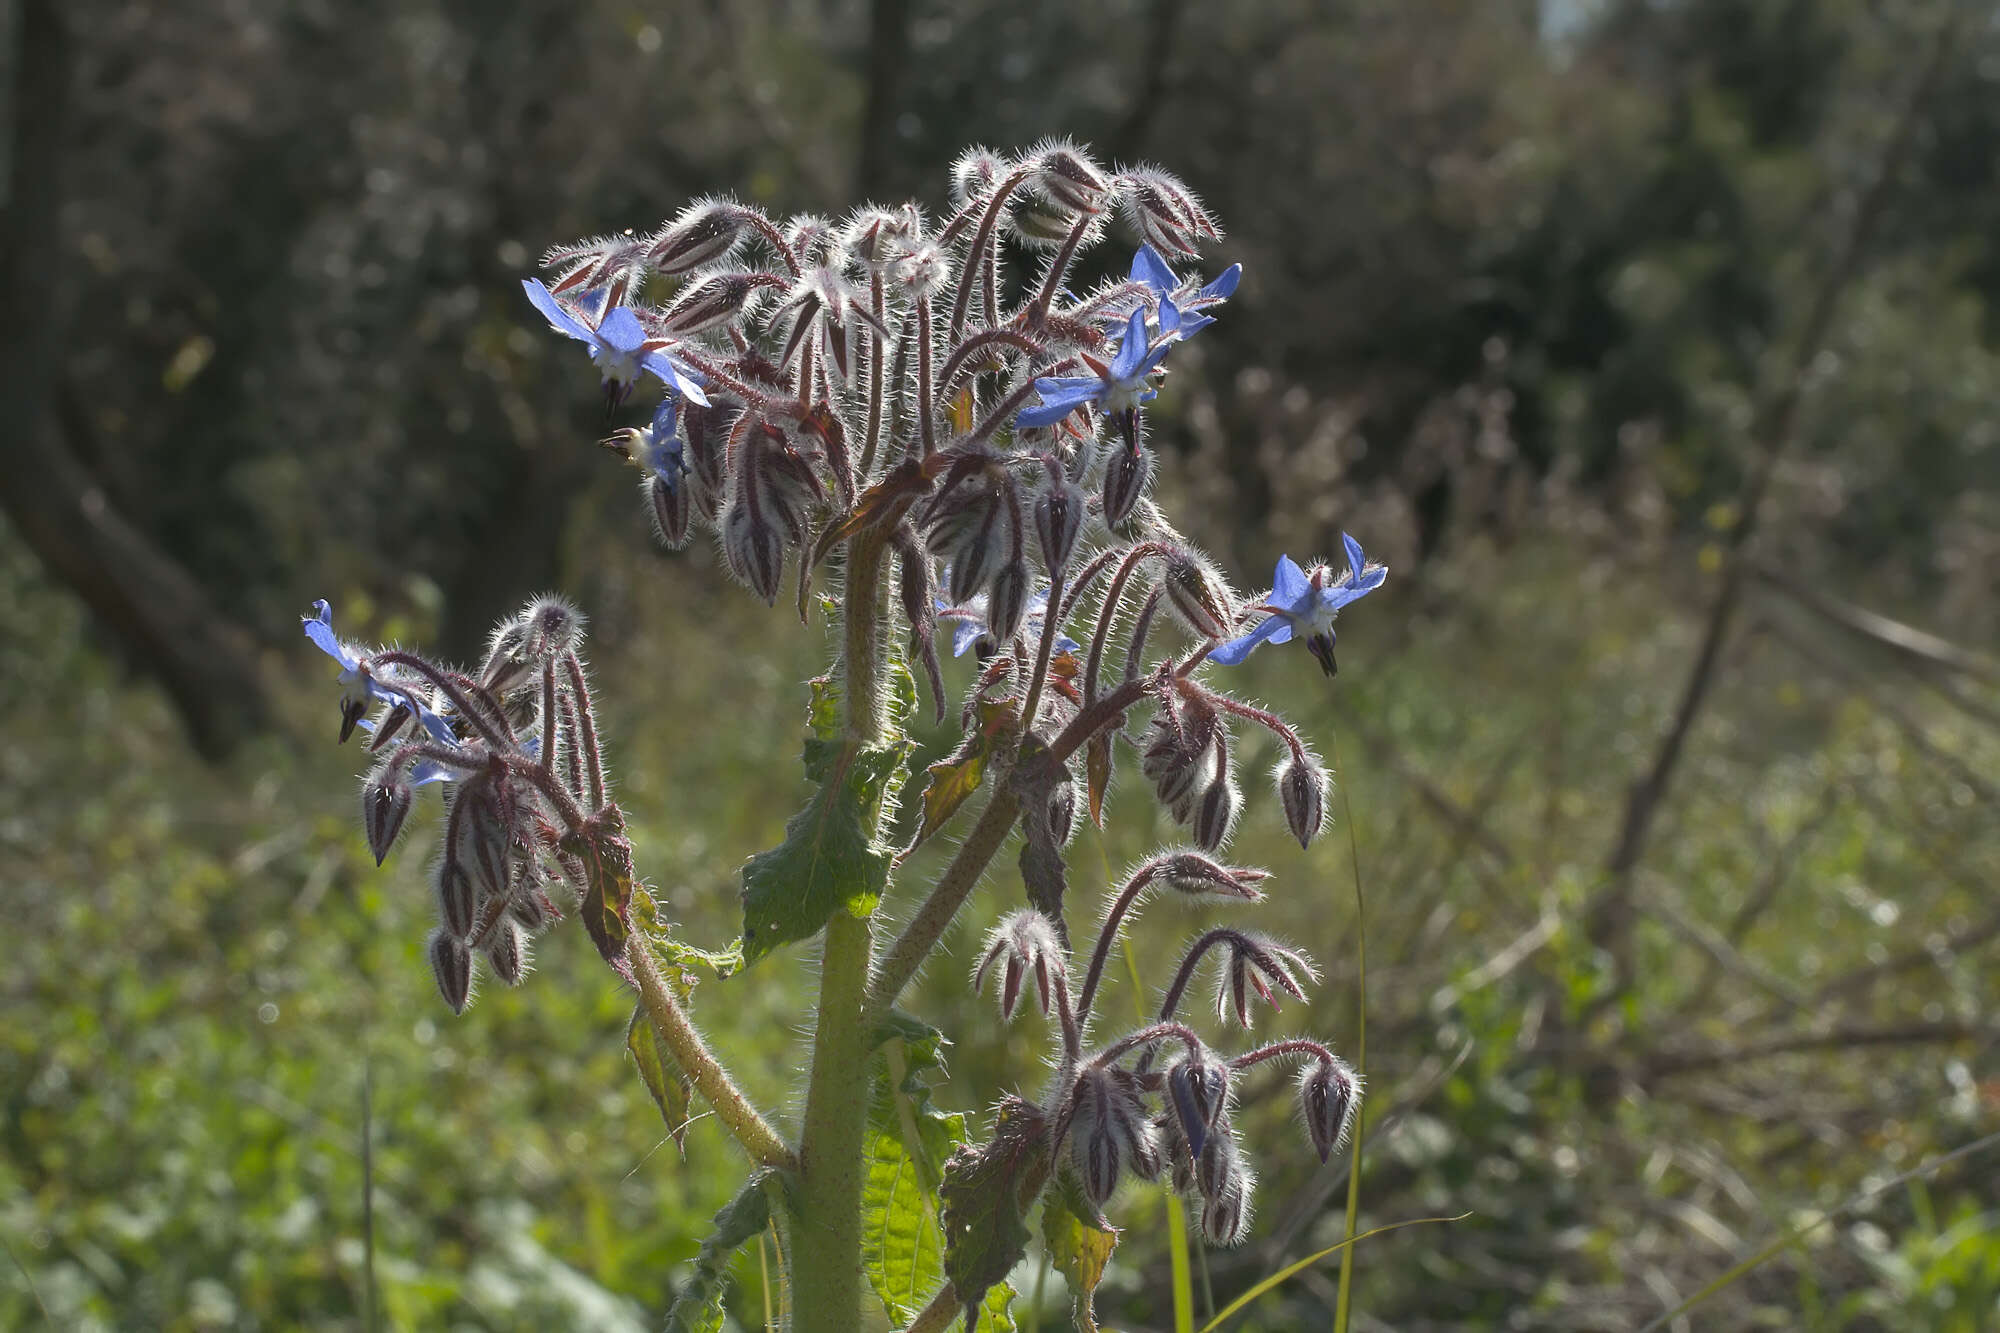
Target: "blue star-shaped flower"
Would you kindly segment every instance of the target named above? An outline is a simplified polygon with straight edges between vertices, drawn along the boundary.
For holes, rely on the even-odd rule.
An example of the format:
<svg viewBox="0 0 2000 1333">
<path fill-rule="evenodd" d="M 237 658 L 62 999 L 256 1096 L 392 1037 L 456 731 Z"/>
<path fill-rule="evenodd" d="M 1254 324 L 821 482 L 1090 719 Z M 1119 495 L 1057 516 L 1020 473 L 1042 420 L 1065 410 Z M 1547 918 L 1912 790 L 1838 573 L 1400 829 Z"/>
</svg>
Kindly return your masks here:
<svg viewBox="0 0 2000 1333">
<path fill-rule="evenodd" d="M 603 375 L 609 401 L 613 406 L 623 401 L 642 372 L 654 373 L 672 392 L 704 406 L 708 403 L 698 374 L 667 352 L 668 339 L 648 338 L 636 314 L 629 307 L 617 306 L 610 310 L 595 329 L 580 321 L 540 280 L 523 279 L 523 289 L 554 331 L 587 344 Z"/>
<path fill-rule="evenodd" d="M 1234 293 L 1242 277 L 1242 265 L 1233 264 L 1211 282 L 1191 292 L 1184 290 L 1188 284 L 1175 275 L 1163 257 L 1149 245 L 1142 245 L 1135 254 L 1129 277 L 1132 281 L 1143 284 L 1161 298 L 1172 297 L 1179 317 L 1180 337 L 1184 339 L 1213 321 L 1210 317 L 1193 313 L 1210 306 L 1220 304 Z"/>
<path fill-rule="evenodd" d="M 1172 344 L 1180 338 L 1181 315 L 1170 299 L 1162 297 L 1160 319 L 1162 333 L 1156 342 L 1148 338 L 1147 311 L 1142 307 L 1131 312 L 1124 337 L 1108 365 L 1086 356 L 1096 375 L 1043 377 L 1034 382 L 1043 402 L 1020 412 L 1015 421 L 1020 428 L 1036 428 L 1055 424 L 1088 403 L 1108 414 L 1130 413 L 1157 394 L 1145 381 L 1160 365 Z"/>
<path fill-rule="evenodd" d="M 1255 609 L 1268 613 L 1267 619 L 1248 632 L 1214 647 L 1207 660 L 1227 665 L 1240 663 L 1263 642 L 1283 643 L 1301 634 L 1328 676 L 1335 674 L 1333 622 L 1340 608 L 1382 585 L 1387 576 L 1386 566 L 1367 564 L 1360 543 L 1343 533 L 1342 538 L 1350 569 L 1337 580 L 1330 580 L 1331 571 L 1322 565 L 1308 573 L 1288 556 L 1280 556 L 1275 570 L 1274 585 L 1265 603 Z"/>
<path fill-rule="evenodd" d="M 657 408 L 650 427 L 633 432 L 632 459 L 642 470 L 657 476 L 670 491 L 678 488 L 681 476 L 688 470 L 685 462 L 683 442 L 678 432 L 678 397 L 668 393 Z"/>
<path fill-rule="evenodd" d="M 954 606 L 944 599 L 937 599 L 936 608 L 940 618 L 955 621 L 952 644 L 953 657 L 962 657 L 990 633 L 986 621 L 987 595 L 982 592 L 964 606 Z M 1038 643 L 1044 628 L 1050 591 L 1045 587 L 1031 593 L 1025 605 L 1020 634 L 1028 643 Z M 1054 644 L 1056 651 L 1076 652 L 1081 645 L 1059 631 Z M 943 581 L 950 581 L 947 570 Z"/>
<path fill-rule="evenodd" d="M 371 670 L 365 655 L 340 640 L 332 630 L 330 604 L 324 599 L 314 601 L 312 613 L 301 618 L 305 636 L 343 667 L 338 681 L 345 687 L 341 704 L 342 725 L 339 739 L 344 742 L 356 728 L 373 732 L 376 725 L 364 716 L 376 702 L 408 708 L 433 739 L 455 747 L 459 741 L 449 721 L 429 706 L 416 690 Z M 413 777 L 413 786 L 448 776 L 442 769 L 432 774 L 433 765 L 422 765 L 422 774 Z"/>
</svg>

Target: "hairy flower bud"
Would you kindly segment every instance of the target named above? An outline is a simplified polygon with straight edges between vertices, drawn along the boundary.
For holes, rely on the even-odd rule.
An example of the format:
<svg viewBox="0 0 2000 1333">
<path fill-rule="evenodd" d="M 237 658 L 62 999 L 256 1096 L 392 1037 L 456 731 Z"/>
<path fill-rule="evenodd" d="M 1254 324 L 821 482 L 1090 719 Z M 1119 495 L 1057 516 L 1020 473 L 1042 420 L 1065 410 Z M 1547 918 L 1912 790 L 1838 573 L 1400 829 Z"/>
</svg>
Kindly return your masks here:
<svg viewBox="0 0 2000 1333">
<path fill-rule="evenodd" d="M 1157 876 L 1172 889 L 1188 895 L 1215 894 L 1256 901 L 1263 895 L 1255 886 L 1270 877 L 1268 871 L 1252 867 L 1226 867 L 1203 855 L 1193 852 L 1171 853 L 1157 863 Z"/>
<path fill-rule="evenodd" d="M 974 977 L 975 992 L 984 989 L 987 976 L 996 962 L 1003 962 L 1003 979 L 999 997 L 1003 1020 L 1011 1020 L 1018 1006 L 1025 979 L 1031 972 L 1036 980 L 1038 1005 L 1045 1016 L 1052 1009 L 1054 977 L 1066 974 L 1066 957 L 1054 924 L 1040 912 L 1029 910 L 1014 913 L 992 931 Z"/>
<path fill-rule="evenodd" d="M 1328 776 L 1324 768 L 1308 759 L 1293 757 L 1283 763 L 1277 773 L 1277 783 L 1281 802 L 1289 828 L 1304 848 L 1308 846 L 1324 827 Z"/>
<path fill-rule="evenodd" d="M 510 848 L 513 838 L 514 802 L 506 787 L 485 774 L 462 783 L 454 798 L 447 828 L 447 859 L 469 878 L 478 901 L 506 896 L 510 881 Z"/>
<path fill-rule="evenodd" d="M 1141 497 L 1150 478 L 1152 465 L 1150 451 L 1141 443 L 1128 447 L 1115 447 L 1105 465 L 1102 497 L 1105 523 L 1116 526 L 1129 516 Z"/>
<path fill-rule="evenodd" d="M 1301 979 L 1316 980 L 1317 974 L 1310 960 L 1299 951 L 1265 938 L 1231 932 L 1229 961 L 1217 979 L 1216 1004 L 1217 1018 L 1226 1023 L 1232 1015 L 1240 1027 L 1250 1028 L 1250 998 L 1253 993 L 1275 1010 L 1281 1007 L 1272 985 L 1303 1001 L 1306 997 Z"/>
<path fill-rule="evenodd" d="M 688 469 L 686 480 L 692 512 L 704 522 L 714 522 L 725 499 L 727 483 L 727 440 L 742 411 L 740 404 L 713 398 L 710 405 L 688 404 L 682 408 L 681 419 L 687 442 L 685 457 Z"/>
<path fill-rule="evenodd" d="M 1072 1093 L 1073 1112 L 1070 1127 L 1071 1157 L 1089 1199 L 1099 1206 L 1111 1197 L 1122 1172 L 1128 1167 L 1143 1178 L 1157 1177 L 1165 1161 L 1155 1126 L 1145 1112 L 1132 1075 L 1124 1070 L 1091 1066 L 1079 1072 Z"/>
<path fill-rule="evenodd" d="M 679 276 L 720 261 L 730 255 L 748 232 L 748 215 L 741 207 L 726 201 L 709 200 L 695 203 L 654 237 L 646 253 L 646 263 L 656 271 L 666 276 Z"/>
<path fill-rule="evenodd" d="M 530 601 L 516 618 L 522 629 L 523 653 L 536 666 L 554 660 L 580 646 L 584 633 L 585 618 L 569 600 L 556 596 L 542 596 Z"/>
<path fill-rule="evenodd" d="M 670 485 L 658 475 L 650 474 L 643 479 L 642 488 L 657 536 L 669 549 L 680 550 L 687 544 L 692 513 L 692 487 L 685 485 Z"/>
<path fill-rule="evenodd" d="M 448 850 L 433 872 L 432 885 L 438 908 L 442 928 L 456 939 L 470 939 L 482 906 L 481 898 L 472 878 Z"/>
<path fill-rule="evenodd" d="M 961 208 L 990 194 L 1009 170 L 1008 160 L 986 148 L 975 146 L 963 151 L 951 167 L 951 201 L 954 208 Z"/>
<path fill-rule="evenodd" d="M 1067 567 L 1077 547 L 1087 508 L 1087 500 L 1081 489 L 1066 479 L 1050 484 L 1037 498 L 1033 511 L 1033 519 L 1044 565 L 1052 577 Z"/>
<path fill-rule="evenodd" d="M 995 574 L 988 593 L 987 618 L 988 629 L 997 644 L 1004 645 L 1012 641 L 1022 624 L 1028 598 L 1030 573 L 1026 563 L 1018 554 Z"/>
<path fill-rule="evenodd" d="M 1220 574 L 1208 560 L 1184 548 L 1176 548 L 1166 559 L 1161 584 L 1168 606 L 1185 627 L 1198 639 L 1214 640 L 1228 637 L 1233 631 L 1237 615 L 1236 597 Z"/>
<path fill-rule="evenodd" d="M 470 947 L 463 941 L 444 929 L 433 930 L 428 940 L 427 952 L 441 996 L 456 1014 L 463 1014 L 471 999 L 472 959 Z"/>
<path fill-rule="evenodd" d="M 1303 1116 L 1311 1143 L 1321 1162 L 1325 1163 L 1344 1140 L 1361 1097 L 1360 1080 L 1345 1063 L 1337 1060 L 1316 1061 L 1301 1071 L 1300 1092 Z"/>
<path fill-rule="evenodd" d="M 1170 255 L 1195 256 L 1199 240 L 1219 238 L 1215 223 L 1193 191 L 1175 177 L 1158 169 L 1140 168 L 1123 173 L 1117 182 L 1123 217 L 1144 242 Z"/>
<path fill-rule="evenodd" d="M 520 931 L 511 919 L 503 917 L 487 934 L 480 946 L 497 978 L 510 987 L 519 985 L 525 972 L 526 950 Z"/>
<path fill-rule="evenodd" d="M 1251 1200 L 1254 1187 L 1254 1178 L 1247 1168 L 1240 1165 L 1220 1191 L 1206 1197 L 1202 1211 L 1203 1234 L 1211 1244 L 1227 1247 L 1238 1245 L 1247 1237 L 1251 1218 Z"/>
<path fill-rule="evenodd" d="M 1241 796 L 1233 781 L 1223 775 L 1212 782 L 1195 803 L 1191 832 L 1197 844 L 1205 850 L 1216 851 L 1228 841 L 1241 808 Z"/>
<path fill-rule="evenodd" d="M 413 803 L 413 789 L 402 779 L 386 780 L 383 775 L 385 770 L 379 768 L 364 785 L 362 795 L 362 818 L 367 844 L 378 866 L 382 864 L 401 829 Z"/>
<path fill-rule="evenodd" d="M 1048 196 L 1029 192 L 1017 192 L 1009 201 L 1006 212 L 1008 232 L 1026 250 L 1049 250 L 1060 246 L 1067 237 L 1078 216 L 1076 212 Z"/>
<path fill-rule="evenodd" d="M 1213 1198 L 1229 1189 L 1240 1178 L 1243 1167 L 1241 1154 L 1230 1119 L 1225 1112 L 1206 1126 L 1207 1133 L 1202 1149 L 1195 1153 L 1195 1182 L 1204 1198 Z"/>
<path fill-rule="evenodd" d="M 1225 1112 L 1229 1088 L 1228 1066 L 1225 1062 L 1201 1056 L 1191 1056 L 1167 1070 L 1168 1101 L 1190 1152 L 1199 1155 Z"/>
<path fill-rule="evenodd" d="M 1066 764 L 1062 774 L 1049 790 L 1048 803 L 1048 816 L 1050 832 L 1057 846 L 1066 845 L 1075 829 L 1075 813 L 1077 798 L 1075 776 Z"/>
<path fill-rule="evenodd" d="M 1035 168 L 1030 180 L 1032 188 L 1051 203 L 1071 216 L 1097 213 L 1110 198 L 1111 183 L 1087 156 L 1070 143 L 1056 143 L 1043 148 L 1035 157 Z"/>
<path fill-rule="evenodd" d="M 1175 712 L 1163 709 L 1153 718 L 1142 740 L 1142 773 L 1154 784 L 1157 797 L 1179 823 L 1186 824 L 1192 819 L 1198 798 L 1226 774 L 1227 735 L 1213 706 L 1198 698 L 1185 700 Z"/>
<path fill-rule="evenodd" d="M 661 314 L 658 326 L 662 333 L 679 338 L 693 337 L 725 326 L 742 315 L 752 298 L 763 285 L 758 276 L 746 273 L 721 273 L 706 277 L 684 289 Z"/>
<path fill-rule="evenodd" d="M 785 557 L 784 533 L 763 512 L 740 498 L 723 511 L 721 526 L 722 546 L 725 562 L 732 573 L 768 604 L 775 604 L 784 571 Z"/>
</svg>

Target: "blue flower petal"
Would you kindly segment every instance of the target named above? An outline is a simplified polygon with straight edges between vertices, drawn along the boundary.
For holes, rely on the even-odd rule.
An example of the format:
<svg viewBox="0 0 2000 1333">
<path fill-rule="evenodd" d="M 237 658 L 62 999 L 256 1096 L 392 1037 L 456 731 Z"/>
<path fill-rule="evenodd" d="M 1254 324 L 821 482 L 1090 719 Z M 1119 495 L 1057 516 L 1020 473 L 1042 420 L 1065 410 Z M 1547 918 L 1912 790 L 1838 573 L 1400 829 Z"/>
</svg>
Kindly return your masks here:
<svg viewBox="0 0 2000 1333">
<path fill-rule="evenodd" d="M 1350 567 L 1351 577 L 1350 582 L 1357 584 L 1361 581 L 1366 562 L 1362 548 L 1359 542 L 1343 531 L 1342 540 Z"/>
<path fill-rule="evenodd" d="M 619 306 L 608 313 L 598 328 L 596 341 L 622 355 L 629 356 L 639 352 L 646 339 L 645 332 L 637 317 L 629 307 Z"/>
<path fill-rule="evenodd" d="M 1281 555 L 1275 568 L 1271 598 L 1273 604 L 1297 610 L 1310 593 L 1309 581 L 1300 566 L 1287 555 Z"/>
<path fill-rule="evenodd" d="M 1020 428 L 1038 428 L 1055 424 L 1070 415 L 1077 407 L 1100 398 L 1104 387 L 1102 381 L 1091 378 L 1075 380 L 1037 380 L 1037 388 L 1042 391 L 1044 400 L 1040 405 L 1024 409 L 1017 415 L 1016 426 Z"/>
<path fill-rule="evenodd" d="M 592 332 L 576 319 L 544 284 L 535 279 L 524 279 L 522 285 L 529 299 L 545 317 L 554 331 L 580 341 L 596 342 Z"/>
<path fill-rule="evenodd" d="M 953 630 L 953 657 L 960 657 L 973 648 L 979 639 L 987 633 L 985 624 L 977 619 L 967 617 L 958 621 Z"/>
<path fill-rule="evenodd" d="M 1131 279 L 1145 284 L 1156 292 L 1164 294 L 1178 287 L 1179 281 L 1165 261 L 1149 244 L 1143 244 L 1135 254 L 1130 272 Z"/>
<path fill-rule="evenodd" d="M 1113 383 L 1132 380 L 1144 359 L 1148 348 L 1145 308 L 1141 307 L 1134 310 L 1129 318 L 1125 334 L 1118 351 L 1107 371 L 1106 380 Z"/>
<path fill-rule="evenodd" d="M 1218 645 L 1209 652 L 1207 660 L 1225 665 L 1234 665 L 1239 663 L 1264 642 L 1282 643 L 1289 640 L 1292 632 L 1289 620 L 1280 615 L 1273 615 L 1248 633 Z"/>
<path fill-rule="evenodd" d="M 709 401 L 701 385 L 700 377 L 664 351 L 655 351 L 644 356 L 640 363 L 642 367 L 663 381 L 671 391 L 698 405 L 709 406 Z"/>
<path fill-rule="evenodd" d="M 330 606 L 324 599 L 314 602 L 315 615 L 302 618 L 302 627 L 305 635 L 320 649 L 335 660 L 346 670 L 354 670 L 358 659 L 342 645 L 331 626 Z"/>
<path fill-rule="evenodd" d="M 1215 279 L 1195 293 L 1194 302 L 1224 301 L 1233 294 L 1239 284 L 1242 274 L 1242 264 L 1233 264 Z"/>
</svg>

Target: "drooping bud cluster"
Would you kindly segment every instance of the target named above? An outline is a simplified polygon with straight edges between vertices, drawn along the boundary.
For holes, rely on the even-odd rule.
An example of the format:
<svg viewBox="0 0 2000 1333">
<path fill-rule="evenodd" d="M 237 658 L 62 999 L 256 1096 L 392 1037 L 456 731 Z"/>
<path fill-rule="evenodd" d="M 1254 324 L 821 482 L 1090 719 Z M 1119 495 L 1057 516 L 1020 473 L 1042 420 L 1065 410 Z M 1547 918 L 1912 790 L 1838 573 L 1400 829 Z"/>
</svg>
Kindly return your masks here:
<svg viewBox="0 0 2000 1333">
<path fill-rule="evenodd" d="M 308 636 L 341 662 L 363 707 L 343 703 L 343 738 L 358 726 L 372 733 L 369 749 L 378 759 L 362 786 L 361 811 L 364 836 L 379 865 L 405 826 L 419 786 L 442 784 L 446 809 L 444 832 L 430 878 L 438 917 L 426 951 L 442 996 L 455 1012 L 462 1012 L 472 997 L 476 954 L 505 985 L 518 985 L 527 968 L 530 940 L 563 915 L 557 899 L 573 901 L 592 890 L 576 838 L 586 839 L 594 861 L 618 852 L 616 831 L 591 822 L 606 800 L 587 683 L 577 654 L 583 635 L 582 617 L 566 601 L 545 596 L 496 627 L 483 666 L 473 676 L 398 650 L 368 650 L 336 640 L 324 601 L 304 623 Z"/>
</svg>

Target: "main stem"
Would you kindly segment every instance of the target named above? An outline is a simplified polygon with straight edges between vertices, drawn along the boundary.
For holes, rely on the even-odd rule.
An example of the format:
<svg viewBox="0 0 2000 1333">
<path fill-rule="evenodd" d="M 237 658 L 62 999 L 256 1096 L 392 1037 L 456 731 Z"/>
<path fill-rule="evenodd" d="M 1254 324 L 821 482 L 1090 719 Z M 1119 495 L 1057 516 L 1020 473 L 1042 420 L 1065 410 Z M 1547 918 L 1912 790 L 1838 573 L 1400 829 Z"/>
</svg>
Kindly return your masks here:
<svg viewBox="0 0 2000 1333">
<path fill-rule="evenodd" d="M 797 1222 L 790 1251 L 792 1307 L 810 1313 L 813 1328 L 837 1333 L 858 1328 L 861 1304 L 861 1244 L 860 1223 L 864 1140 L 869 1097 L 867 991 L 872 958 L 871 922 L 839 910 L 830 919 L 825 931 L 812 1065 L 800 1145 Z M 881 744 L 887 724 L 882 701 L 881 574 L 884 550 L 879 534 L 865 532 L 850 539 L 845 599 L 843 700 L 848 741 L 865 745 Z"/>
</svg>

